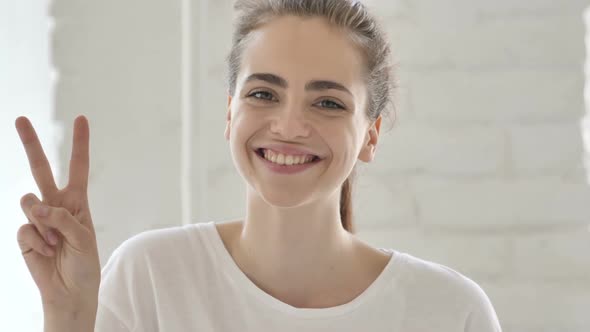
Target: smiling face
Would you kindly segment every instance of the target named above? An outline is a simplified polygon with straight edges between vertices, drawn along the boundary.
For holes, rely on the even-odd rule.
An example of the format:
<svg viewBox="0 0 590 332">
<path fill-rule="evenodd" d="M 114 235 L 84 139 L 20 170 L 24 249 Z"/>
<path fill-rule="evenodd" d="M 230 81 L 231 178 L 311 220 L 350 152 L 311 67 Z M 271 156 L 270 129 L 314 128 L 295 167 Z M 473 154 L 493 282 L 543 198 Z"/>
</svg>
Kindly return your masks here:
<svg viewBox="0 0 590 332">
<path fill-rule="evenodd" d="M 243 54 L 234 94 L 228 98 L 228 122 L 225 135 L 229 141 L 233 160 L 243 178 L 269 203 L 278 206 L 296 206 L 336 192 L 350 173 L 358 159 L 369 163 L 373 158 L 380 124 L 380 117 L 373 125 L 365 114 L 367 100 L 366 87 L 363 77 L 364 64 L 362 56 L 342 31 L 337 30 L 322 18 L 302 18 L 291 15 L 274 19 L 252 32 Z M 256 153 L 257 148 L 275 143 L 284 144 L 309 151 L 323 159 L 304 171 L 293 174 L 281 174 L 271 171 Z"/>
</svg>

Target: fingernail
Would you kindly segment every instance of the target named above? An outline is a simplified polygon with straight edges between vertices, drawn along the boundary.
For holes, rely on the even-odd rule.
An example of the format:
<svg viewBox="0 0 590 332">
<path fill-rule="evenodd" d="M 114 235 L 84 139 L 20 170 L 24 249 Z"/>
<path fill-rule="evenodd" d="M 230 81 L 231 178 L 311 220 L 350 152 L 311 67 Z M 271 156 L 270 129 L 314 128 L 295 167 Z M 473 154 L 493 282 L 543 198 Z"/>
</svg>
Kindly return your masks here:
<svg viewBox="0 0 590 332">
<path fill-rule="evenodd" d="M 56 235 L 53 231 L 49 230 L 47 233 L 47 241 L 52 245 L 53 245 L 57 244 L 58 240 L 57 236 Z"/>
<path fill-rule="evenodd" d="M 40 206 L 37 206 L 35 214 L 38 216 L 44 217 L 48 215 L 49 211 L 48 207 L 42 205 L 38 205 Z"/>
</svg>

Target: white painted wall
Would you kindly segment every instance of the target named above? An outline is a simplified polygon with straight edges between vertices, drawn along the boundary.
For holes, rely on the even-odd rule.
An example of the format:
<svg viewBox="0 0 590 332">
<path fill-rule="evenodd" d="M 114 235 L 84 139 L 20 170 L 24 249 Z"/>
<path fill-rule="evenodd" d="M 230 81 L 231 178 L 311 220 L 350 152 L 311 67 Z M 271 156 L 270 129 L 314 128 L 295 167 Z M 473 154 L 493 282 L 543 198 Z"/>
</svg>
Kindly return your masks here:
<svg viewBox="0 0 590 332">
<path fill-rule="evenodd" d="M 18 1 L 0 0 L 0 261 L 3 267 L 0 279 L 0 330 L 30 332 L 43 330 L 43 314 L 40 296 L 21 254 L 17 241 L 17 232 L 20 226 L 27 221 L 20 206 L 20 198 L 27 193 L 33 193 L 42 198 L 29 169 L 27 157 L 15 127 L 15 119 L 22 115 L 27 116 L 34 126 L 39 136 L 43 137 L 43 145 L 47 157 L 57 174 L 61 161 L 58 157 L 57 151 L 62 138 L 61 124 L 54 117 L 52 109 L 55 74 L 49 63 L 49 31 L 53 22 L 46 14 L 47 2 L 43 0 L 29 1 Z"/>
<path fill-rule="evenodd" d="M 587 181 L 590 185 L 590 5 L 584 10 L 584 18 L 586 30 L 585 38 L 586 52 L 586 60 L 584 70 L 586 79 L 584 89 L 584 98 L 587 112 L 580 124 L 583 135 L 583 140 L 585 148 L 584 163 L 587 173 Z"/>
</svg>

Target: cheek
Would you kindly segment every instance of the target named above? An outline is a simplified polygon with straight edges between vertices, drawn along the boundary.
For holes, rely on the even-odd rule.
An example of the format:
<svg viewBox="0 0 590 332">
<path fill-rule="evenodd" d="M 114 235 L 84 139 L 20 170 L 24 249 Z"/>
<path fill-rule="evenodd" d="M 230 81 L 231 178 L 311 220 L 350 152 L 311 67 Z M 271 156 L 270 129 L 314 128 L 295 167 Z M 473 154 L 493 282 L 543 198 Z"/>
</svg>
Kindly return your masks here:
<svg viewBox="0 0 590 332">
<path fill-rule="evenodd" d="M 317 131 L 322 137 L 330 147 L 334 148 L 345 149 L 349 145 L 352 140 L 351 130 L 347 124 L 341 122 L 337 123 L 335 121 L 326 125 L 321 125 L 316 127 Z"/>
<path fill-rule="evenodd" d="M 264 114 L 258 109 L 253 107 L 246 104 L 240 104 L 236 108 L 232 114 L 232 126 L 240 127 L 241 128 L 254 127 L 258 125 L 263 122 Z"/>
<path fill-rule="evenodd" d="M 252 144 L 252 139 L 258 135 L 257 132 L 262 128 L 260 123 L 254 118 L 250 116 L 246 115 L 246 112 L 241 114 L 236 114 L 235 118 L 232 118 L 231 126 L 230 131 L 230 144 L 234 153 L 241 155 L 244 153 L 245 149 L 249 149 L 253 147 Z"/>
</svg>

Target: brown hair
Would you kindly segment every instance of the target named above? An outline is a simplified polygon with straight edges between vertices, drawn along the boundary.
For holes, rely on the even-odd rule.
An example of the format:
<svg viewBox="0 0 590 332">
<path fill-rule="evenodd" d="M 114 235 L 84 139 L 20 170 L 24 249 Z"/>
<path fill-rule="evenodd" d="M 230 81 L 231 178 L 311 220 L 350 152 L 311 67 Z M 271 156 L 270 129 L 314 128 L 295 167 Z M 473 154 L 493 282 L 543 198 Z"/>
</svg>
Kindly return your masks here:
<svg viewBox="0 0 590 332">
<path fill-rule="evenodd" d="M 393 99 L 393 91 L 395 84 L 389 46 L 383 30 L 377 21 L 359 1 L 347 0 L 237 0 L 234 5 L 234 9 L 238 12 L 235 23 L 231 50 L 227 58 L 228 70 L 229 95 L 234 95 L 237 77 L 240 67 L 242 54 L 251 32 L 270 20 L 279 16 L 292 15 L 302 17 L 323 17 L 335 26 L 341 28 L 364 55 L 365 65 L 365 79 L 367 87 L 368 101 L 366 116 L 371 121 L 375 121 L 383 113 L 388 116 L 389 106 L 394 108 Z M 356 174 L 356 163 L 351 173 L 342 185 L 340 201 L 340 214 L 343 228 L 351 233 L 355 233 L 352 209 L 352 183 Z"/>
</svg>

